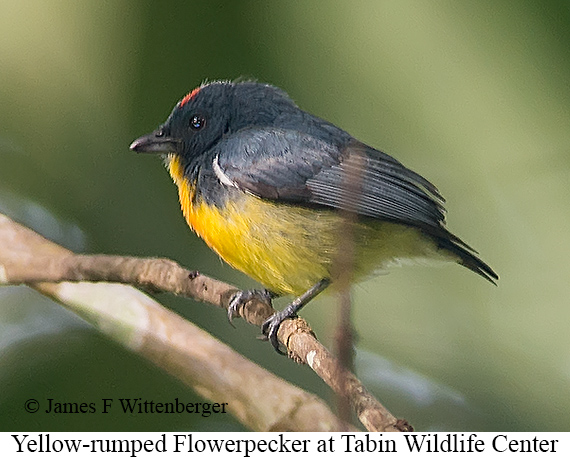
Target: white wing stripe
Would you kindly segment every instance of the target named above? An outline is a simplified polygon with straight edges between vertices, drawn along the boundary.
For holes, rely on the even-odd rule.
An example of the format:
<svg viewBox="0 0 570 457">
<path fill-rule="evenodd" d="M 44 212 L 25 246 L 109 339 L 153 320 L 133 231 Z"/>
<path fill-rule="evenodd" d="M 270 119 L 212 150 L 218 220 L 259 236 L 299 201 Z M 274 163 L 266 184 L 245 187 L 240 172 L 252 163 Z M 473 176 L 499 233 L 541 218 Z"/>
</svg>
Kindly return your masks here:
<svg viewBox="0 0 570 457">
<path fill-rule="evenodd" d="M 219 165 L 218 157 L 218 153 L 214 158 L 213 163 L 213 169 L 216 175 L 220 182 L 224 185 L 233 187 L 237 187 L 236 183 L 229 178 L 223 171 Z"/>
</svg>

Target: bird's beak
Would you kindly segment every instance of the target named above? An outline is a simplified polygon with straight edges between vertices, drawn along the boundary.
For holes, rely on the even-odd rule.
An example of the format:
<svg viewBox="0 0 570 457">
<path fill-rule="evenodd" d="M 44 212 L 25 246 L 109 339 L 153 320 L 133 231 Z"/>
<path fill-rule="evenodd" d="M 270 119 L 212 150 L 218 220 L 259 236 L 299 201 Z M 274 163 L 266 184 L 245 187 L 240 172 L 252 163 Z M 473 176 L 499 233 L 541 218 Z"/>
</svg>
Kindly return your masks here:
<svg viewBox="0 0 570 457">
<path fill-rule="evenodd" d="M 138 153 L 178 153 L 181 142 L 177 139 L 165 135 L 163 131 L 159 129 L 152 133 L 141 137 L 132 142 L 130 149 Z"/>
</svg>

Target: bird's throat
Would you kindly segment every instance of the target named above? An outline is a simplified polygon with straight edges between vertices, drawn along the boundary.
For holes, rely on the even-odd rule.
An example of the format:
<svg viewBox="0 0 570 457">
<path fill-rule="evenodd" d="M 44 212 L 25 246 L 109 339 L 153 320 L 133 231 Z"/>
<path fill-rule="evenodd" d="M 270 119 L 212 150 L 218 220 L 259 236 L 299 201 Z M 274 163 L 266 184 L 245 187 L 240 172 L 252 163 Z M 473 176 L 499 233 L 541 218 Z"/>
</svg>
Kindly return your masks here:
<svg viewBox="0 0 570 457">
<path fill-rule="evenodd" d="M 193 209 L 196 190 L 195 184 L 194 184 L 185 176 L 183 164 L 179 156 L 174 154 L 169 154 L 166 161 L 168 170 L 172 178 L 178 189 L 179 199 L 184 216 L 187 222 L 192 229 L 195 230 L 193 222 Z"/>
</svg>

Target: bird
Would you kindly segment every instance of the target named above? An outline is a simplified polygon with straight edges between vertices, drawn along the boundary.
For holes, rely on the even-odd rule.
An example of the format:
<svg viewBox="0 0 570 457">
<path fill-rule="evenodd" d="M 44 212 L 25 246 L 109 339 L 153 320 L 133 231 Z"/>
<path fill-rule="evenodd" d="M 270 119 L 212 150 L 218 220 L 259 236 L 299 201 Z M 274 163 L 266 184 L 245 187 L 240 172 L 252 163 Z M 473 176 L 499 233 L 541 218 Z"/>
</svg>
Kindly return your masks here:
<svg viewBox="0 0 570 457">
<path fill-rule="evenodd" d="M 349 219 L 354 246 L 353 279 L 359 281 L 397 265 L 425 259 L 459 263 L 494 284 L 499 278 L 493 269 L 479 258 L 476 251 L 446 228 L 444 198 L 432 183 L 391 156 L 358 140 L 341 128 L 298 107 L 285 91 L 275 86 L 255 81 L 215 81 L 204 83 L 187 94 L 176 104 L 168 118 L 154 131 L 135 140 L 129 148 L 137 153 L 160 153 L 178 190 L 182 213 L 190 228 L 228 264 L 259 282 L 265 288 L 240 291 L 230 301 L 228 315 L 231 321 L 239 306 L 255 296 L 267 301 L 279 296 L 296 297 L 289 305 L 269 318 L 262 327 L 263 334 L 280 353 L 277 331 L 284 320 L 295 317 L 300 309 L 338 277 L 334 264 L 339 255 L 339 243 Z"/>
</svg>

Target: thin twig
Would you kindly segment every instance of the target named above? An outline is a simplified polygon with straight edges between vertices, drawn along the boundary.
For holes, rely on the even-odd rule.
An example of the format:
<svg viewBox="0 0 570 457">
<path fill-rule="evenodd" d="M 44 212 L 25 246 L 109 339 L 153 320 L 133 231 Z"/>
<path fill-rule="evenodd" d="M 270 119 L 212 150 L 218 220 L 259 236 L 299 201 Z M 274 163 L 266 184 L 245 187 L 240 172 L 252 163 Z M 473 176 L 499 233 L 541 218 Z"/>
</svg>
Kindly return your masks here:
<svg viewBox="0 0 570 457">
<path fill-rule="evenodd" d="M 346 374 L 353 369 L 353 344 L 354 340 L 351 315 L 352 310 L 351 289 L 355 267 L 355 261 L 357 208 L 360 203 L 362 192 L 362 175 L 364 168 L 365 155 L 359 149 L 355 149 L 350 156 L 345 159 L 342 176 L 342 191 L 340 200 L 344 205 L 339 213 L 342 219 L 337 242 L 339 248 L 335 264 L 335 279 L 338 292 L 338 320 L 335 335 L 335 353 L 341 366 L 345 369 Z M 337 413 L 342 422 L 347 423 L 350 417 L 350 405 L 348 397 L 341 395 L 337 395 Z M 342 378 L 338 382 L 347 384 L 350 380 Z M 341 387 L 341 391 L 346 389 Z"/>
</svg>

